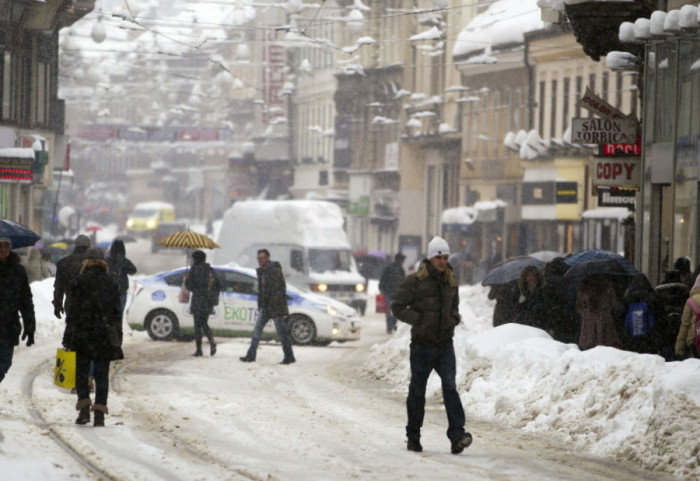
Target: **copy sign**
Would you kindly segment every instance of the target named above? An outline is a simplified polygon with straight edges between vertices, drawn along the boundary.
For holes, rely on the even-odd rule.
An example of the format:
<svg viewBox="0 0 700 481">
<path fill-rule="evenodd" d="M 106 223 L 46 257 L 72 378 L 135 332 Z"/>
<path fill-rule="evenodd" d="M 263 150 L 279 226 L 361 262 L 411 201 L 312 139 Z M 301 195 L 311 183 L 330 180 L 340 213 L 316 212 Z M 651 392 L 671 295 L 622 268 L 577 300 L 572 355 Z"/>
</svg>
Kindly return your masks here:
<svg viewBox="0 0 700 481">
<path fill-rule="evenodd" d="M 625 186 L 639 186 L 641 178 L 641 164 L 639 158 L 623 158 L 619 159 L 608 157 L 595 157 L 592 181 L 594 185 Z"/>
</svg>

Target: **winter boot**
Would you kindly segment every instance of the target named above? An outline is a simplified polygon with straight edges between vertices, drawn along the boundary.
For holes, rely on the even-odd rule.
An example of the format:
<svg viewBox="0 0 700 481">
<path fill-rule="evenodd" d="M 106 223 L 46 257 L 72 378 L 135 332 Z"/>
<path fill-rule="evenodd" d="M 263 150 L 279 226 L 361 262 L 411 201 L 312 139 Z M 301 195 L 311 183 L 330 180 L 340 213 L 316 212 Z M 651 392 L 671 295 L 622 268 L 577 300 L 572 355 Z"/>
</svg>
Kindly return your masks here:
<svg viewBox="0 0 700 481">
<path fill-rule="evenodd" d="M 79 414 L 75 422 L 76 424 L 81 425 L 86 424 L 90 422 L 90 412 L 91 400 L 88 398 L 77 401 L 76 410 L 78 410 Z"/>
<path fill-rule="evenodd" d="M 422 452 L 423 449 L 421 444 L 419 438 L 415 437 L 409 437 L 408 440 L 407 445 L 407 449 L 410 451 L 418 452 Z"/>
<path fill-rule="evenodd" d="M 196 339 L 196 350 L 194 354 L 193 352 L 193 356 L 198 357 L 199 357 L 203 356 L 202 347 L 202 343 L 201 339 Z"/>
<path fill-rule="evenodd" d="M 104 405 L 99 405 L 97 404 L 93 406 L 94 416 L 94 427 L 104 427 L 104 418 L 105 414 L 108 414 L 108 408 Z"/>
<path fill-rule="evenodd" d="M 472 442 L 472 437 L 470 433 L 466 432 L 459 437 L 452 440 L 451 445 L 451 454 L 460 454 L 465 448 L 469 447 Z"/>
</svg>

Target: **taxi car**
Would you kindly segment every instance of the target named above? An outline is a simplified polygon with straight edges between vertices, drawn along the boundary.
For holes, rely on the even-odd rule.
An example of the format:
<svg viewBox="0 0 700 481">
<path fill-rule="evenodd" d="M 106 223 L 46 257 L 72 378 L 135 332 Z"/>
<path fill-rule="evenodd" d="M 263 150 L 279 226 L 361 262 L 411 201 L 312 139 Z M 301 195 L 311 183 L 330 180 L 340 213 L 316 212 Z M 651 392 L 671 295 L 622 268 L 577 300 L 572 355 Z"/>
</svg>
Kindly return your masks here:
<svg viewBox="0 0 700 481">
<path fill-rule="evenodd" d="M 168 340 L 194 332 L 194 323 L 189 303 L 180 303 L 178 299 L 186 268 L 181 268 L 145 277 L 134 279 L 130 298 L 125 311 L 125 320 L 133 329 L 144 329 L 153 340 Z M 287 296 L 290 315 L 286 318 L 293 343 L 302 345 L 320 342 L 356 340 L 360 338 L 361 320 L 356 310 L 340 301 L 299 289 L 287 283 Z M 215 336 L 246 336 L 252 333 L 257 313 L 257 278 L 254 269 L 226 266 L 212 266 L 221 280 L 222 290 L 219 303 L 209 318 L 209 324 Z M 268 322 L 262 335 L 269 338 L 275 334 L 274 323 Z"/>
</svg>

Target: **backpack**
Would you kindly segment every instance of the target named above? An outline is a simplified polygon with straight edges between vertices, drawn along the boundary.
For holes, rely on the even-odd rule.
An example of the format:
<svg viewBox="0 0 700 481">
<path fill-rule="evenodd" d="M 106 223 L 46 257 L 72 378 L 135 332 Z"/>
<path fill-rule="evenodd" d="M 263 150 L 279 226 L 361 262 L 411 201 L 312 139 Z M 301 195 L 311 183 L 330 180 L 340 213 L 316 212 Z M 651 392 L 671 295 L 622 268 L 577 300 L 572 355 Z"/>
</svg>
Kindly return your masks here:
<svg viewBox="0 0 700 481">
<path fill-rule="evenodd" d="M 220 295 L 222 288 L 220 280 L 214 269 L 210 269 L 209 278 L 207 286 L 207 300 L 211 306 L 217 306 L 219 303 Z"/>
<path fill-rule="evenodd" d="M 697 351 L 700 352 L 700 309 L 692 299 L 693 298 L 688 298 L 687 303 L 694 311 L 696 315 L 693 327 L 692 325 L 694 335 L 694 345 Z"/>
<path fill-rule="evenodd" d="M 642 301 L 631 303 L 626 314 L 624 328 L 626 335 L 633 338 L 639 338 L 646 337 L 651 329 L 655 327 L 653 315 L 650 310 L 647 302 Z"/>
</svg>

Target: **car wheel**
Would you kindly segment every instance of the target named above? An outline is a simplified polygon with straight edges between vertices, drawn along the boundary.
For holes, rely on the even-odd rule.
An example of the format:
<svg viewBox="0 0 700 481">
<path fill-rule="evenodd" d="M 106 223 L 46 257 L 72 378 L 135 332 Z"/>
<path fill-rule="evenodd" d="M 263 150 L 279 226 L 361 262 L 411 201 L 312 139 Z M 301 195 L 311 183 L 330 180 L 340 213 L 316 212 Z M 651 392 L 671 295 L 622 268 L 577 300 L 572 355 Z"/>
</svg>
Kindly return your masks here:
<svg viewBox="0 0 700 481">
<path fill-rule="evenodd" d="M 145 329 L 152 340 L 171 340 L 177 335 L 178 329 L 178 323 L 177 318 L 173 312 L 165 309 L 157 309 L 148 314 L 145 321 Z"/>
<path fill-rule="evenodd" d="M 293 315 L 288 318 L 288 329 L 293 343 L 301 345 L 307 345 L 312 343 L 316 337 L 316 328 L 314 323 L 310 318 L 300 315 Z"/>
</svg>

